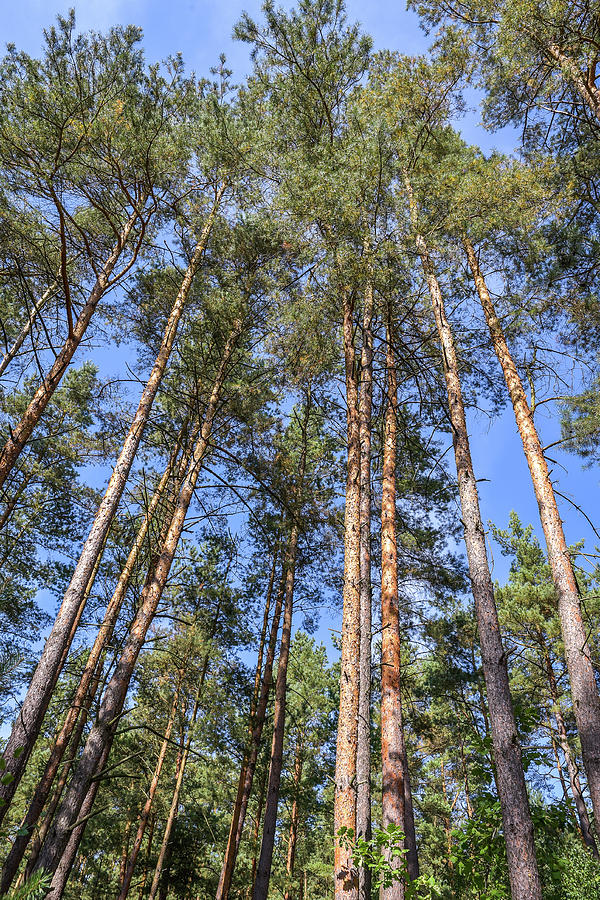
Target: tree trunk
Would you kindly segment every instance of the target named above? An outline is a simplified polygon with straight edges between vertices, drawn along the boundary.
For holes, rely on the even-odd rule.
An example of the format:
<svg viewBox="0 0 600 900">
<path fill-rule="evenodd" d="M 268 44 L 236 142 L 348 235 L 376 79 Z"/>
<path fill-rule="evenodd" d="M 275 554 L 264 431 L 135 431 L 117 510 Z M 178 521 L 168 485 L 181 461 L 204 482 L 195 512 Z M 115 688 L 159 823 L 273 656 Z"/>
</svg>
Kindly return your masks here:
<svg viewBox="0 0 600 900">
<path fill-rule="evenodd" d="M 203 459 L 207 451 L 213 423 L 230 359 L 242 327 L 239 320 L 235 325 L 223 351 L 222 358 L 207 407 L 199 437 L 194 447 L 190 463 L 158 560 L 149 574 L 141 596 L 139 609 L 129 632 L 129 636 L 113 675 L 105 691 L 94 726 L 91 731 L 68 790 L 35 867 L 54 871 L 67 842 L 72 824 L 76 819 L 94 772 L 105 747 L 111 745 L 123 708 L 129 684 L 136 662 L 164 589 L 177 548 Z"/>
<path fill-rule="evenodd" d="M 198 712 L 200 698 L 204 683 L 209 662 L 209 654 L 207 653 L 205 658 L 201 676 L 195 698 L 189 726 L 187 740 L 182 748 L 181 756 L 178 763 L 175 785 L 171 804 L 160 849 L 148 900 L 155 900 L 164 866 L 168 847 L 173 828 L 178 812 L 179 802 L 187 761 L 191 747 L 193 730 Z M 118 900 L 127 895 L 122 892 Z"/>
<path fill-rule="evenodd" d="M 130 836 L 132 824 L 131 811 L 127 818 L 124 831 L 122 849 L 119 868 L 119 883 L 121 883 L 125 873 L 125 869 L 129 853 Z"/>
<path fill-rule="evenodd" d="M 104 543 L 120 500 L 157 392 L 169 358 L 180 319 L 196 272 L 202 259 L 221 198 L 225 189 L 224 183 L 219 189 L 212 209 L 206 221 L 167 322 L 160 349 L 148 381 L 142 393 L 138 408 L 82 551 L 70 583 L 32 679 L 3 754 L 7 772 L 14 776 L 9 785 L 0 785 L 0 799 L 4 801 L 0 809 L 0 823 L 17 787 L 38 734 L 51 696 L 49 686 L 57 675 L 74 619 L 81 604 L 82 597 Z"/>
<path fill-rule="evenodd" d="M 403 759 L 402 759 L 404 778 L 404 821 L 406 860 L 408 876 L 411 881 L 419 877 L 420 871 L 417 848 L 413 801 L 411 783 L 406 746 L 406 741 L 403 739 Z"/>
<path fill-rule="evenodd" d="M 91 816 L 93 806 L 98 789 L 102 773 L 108 759 L 110 748 L 107 746 L 101 756 L 99 762 L 97 775 L 90 782 L 77 819 L 70 833 L 66 846 L 53 875 L 49 892 L 45 895 L 47 900 L 61 900 L 70 874 L 88 821 Z"/>
<path fill-rule="evenodd" d="M 279 547 L 276 542 L 273 554 L 273 558 L 265 602 L 264 609 L 262 626 L 260 638 L 255 675 L 255 680 L 250 712 L 250 735 L 252 728 L 252 722 L 256 714 L 258 701 L 259 701 L 262 676 L 263 658 L 266 642 L 273 591 L 276 573 Z"/>
<path fill-rule="evenodd" d="M 260 692 L 254 716 L 250 716 L 249 733 L 249 746 L 246 751 L 241 767 L 236 798 L 234 804 L 228 840 L 216 895 L 216 900 L 228 900 L 230 887 L 242 834 L 262 737 L 272 679 L 273 666 L 275 654 L 285 586 L 285 573 L 276 597 Z"/>
<path fill-rule="evenodd" d="M 499 797 L 501 804 L 512 900 L 541 900 L 542 896 L 533 837 L 533 828 L 509 684 L 506 659 L 502 642 L 485 543 L 485 534 L 480 512 L 477 486 L 472 462 L 456 352 L 452 333 L 446 314 L 441 292 L 425 240 L 417 230 L 415 237 L 417 251 L 421 259 L 431 298 L 435 321 L 442 352 L 443 367 L 448 397 L 448 408 L 451 425 L 468 565 L 475 606 L 489 710 Z M 409 182 L 405 179 L 414 226 L 417 213 Z"/>
<path fill-rule="evenodd" d="M 544 642 L 544 660 L 548 677 L 550 693 L 552 699 L 554 716 L 557 726 L 559 742 L 567 767 L 570 787 L 577 811 L 581 833 L 583 840 L 597 858 L 598 850 L 592 830 L 580 782 L 578 770 L 569 744 L 568 737 L 560 703 L 558 686 L 549 652 Z"/>
<path fill-rule="evenodd" d="M 152 809 L 153 803 L 169 744 L 179 702 L 179 695 L 184 671 L 180 671 L 178 681 L 171 706 L 166 728 L 153 775 L 150 784 L 147 797 L 141 811 L 136 835 L 120 880 L 121 885 L 118 900 L 126 900 L 145 832 Z"/>
<path fill-rule="evenodd" d="M 291 814 L 286 865 L 286 871 L 288 886 L 285 891 L 284 900 L 292 900 L 292 893 L 291 884 L 294 874 L 294 867 L 298 833 L 300 805 L 299 800 L 301 785 L 303 762 L 303 746 L 302 735 L 298 733 L 296 741 L 296 748 L 294 766 L 294 791 Z"/>
<path fill-rule="evenodd" d="M 140 883 L 138 896 L 138 900 L 143 900 L 143 897 L 148 876 L 149 866 L 149 862 L 151 857 L 152 847 L 152 843 L 155 829 L 156 819 L 154 815 L 151 814 L 148 832 L 148 840 L 146 852 L 144 868 L 142 873 L 142 877 Z"/>
<path fill-rule="evenodd" d="M 28 831 L 15 839 L 3 868 L 0 892 L 6 892 L 11 884 L 27 846 L 34 827 L 46 803 L 57 772 L 79 718 L 89 710 L 99 683 L 99 677 L 93 678 L 100 668 L 104 650 L 108 645 L 122 605 L 133 569 L 147 536 L 150 524 L 157 511 L 171 477 L 184 437 L 186 428 L 185 425 L 178 437 L 164 472 L 152 497 L 139 529 L 91 650 L 66 719 L 55 741 L 43 775 L 37 786 L 22 826 Z M 61 787 L 38 835 L 28 866 L 32 865 L 44 840 L 66 779 L 66 771 Z M 96 562 L 96 571 L 102 558 L 99 553 Z M 181 462 L 184 466 L 187 461 L 185 452 Z"/>
<path fill-rule="evenodd" d="M 286 562 L 285 603 L 275 693 L 274 725 L 262 841 L 257 871 L 253 891 L 253 900 L 267 900 L 275 835 L 281 773 L 282 768 L 287 685 L 287 673 L 291 635 L 296 556 L 299 532 L 298 526 L 295 522 L 292 527 Z"/>
<path fill-rule="evenodd" d="M 396 469 L 397 447 L 397 377 L 392 343 L 393 335 L 390 315 L 388 313 L 386 357 L 386 403 L 384 424 L 382 485 L 381 564 L 381 714 L 382 802 L 382 826 L 384 830 L 392 825 L 400 828 L 406 835 L 404 784 L 405 778 L 403 720 L 401 689 L 401 645 L 398 600 L 398 571 L 396 521 Z M 381 900 L 404 900 L 404 881 L 396 881 L 391 887 L 381 889 Z M 395 869 L 403 868 L 404 860 L 398 857 L 389 861 Z"/>
<path fill-rule="evenodd" d="M 503 371 L 531 476 L 547 547 L 548 556 L 558 600 L 558 610 L 573 701 L 573 708 L 581 743 L 583 762 L 587 777 L 596 822 L 600 822 L 600 702 L 585 624 L 582 617 L 579 593 L 547 464 L 522 383 L 494 308 L 473 247 L 466 236 L 464 242 L 469 263 L 496 353 Z"/>
<path fill-rule="evenodd" d="M 259 837 L 266 792 L 268 773 L 268 768 L 266 765 L 260 781 L 259 795 L 257 806 L 257 810 L 253 825 L 252 841 L 253 853 L 251 868 L 251 875 L 246 895 L 247 900 L 250 900 L 256 877 L 258 857 L 258 849 Z"/>
<path fill-rule="evenodd" d="M 344 568 L 339 717 L 336 750 L 334 816 L 335 850 L 334 860 L 335 900 L 358 900 L 358 878 L 349 850 L 340 843 L 338 833 L 343 827 L 356 834 L 356 778 L 357 738 L 359 700 L 360 616 L 360 439 L 358 405 L 358 389 L 353 334 L 353 298 L 350 289 L 345 289 L 343 297 L 343 328 L 347 413 L 347 476 L 344 533 Z"/>
<path fill-rule="evenodd" d="M 359 660 L 360 678 L 357 744 L 356 780 L 357 784 L 356 829 L 357 836 L 370 840 L 372 835 L 371 820 L 371 629 L 372 608 L 371 557 L 371 445 L 373 336 L 372 332 L 373 302 L 372 266 L 369 257 L 370 250 L 366 240 L 365 247 L 367 270 L 367 281 L 364 298 L 359 396 L 360 484 L 360 522 L 359 526 L 360 544 L 360 656 Z M 359 871 L 359 900 L 371 900 L 371 870 L 362 866 Z"/>
</svg>

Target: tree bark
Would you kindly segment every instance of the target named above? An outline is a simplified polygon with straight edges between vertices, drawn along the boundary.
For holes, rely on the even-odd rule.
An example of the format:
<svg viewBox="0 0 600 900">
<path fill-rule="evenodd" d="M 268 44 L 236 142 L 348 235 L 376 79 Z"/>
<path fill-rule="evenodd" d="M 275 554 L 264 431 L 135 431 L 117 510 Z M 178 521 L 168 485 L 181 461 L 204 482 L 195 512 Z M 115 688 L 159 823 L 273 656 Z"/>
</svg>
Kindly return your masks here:
<svg viewBox="0 0 600 900">
<path fill-rule="evenodd" d="M 260 691 L 254 716 L 250 716 L 249 733 L 249 744 L 242 763 L 227 844 L 215 900 L 228 900 L 230 887 L 243 830 L 257 762 L 271 687 L 273 667 L 285 587 L 285 573 L 276 597 Z"/>
<path fill-rule="evenodd" d="M 184 672 L 180 671 L 178 681 L 171 706 L 164 736 L 153 775 L 149 786 L 148 793 L 140 814 L 138 826 L 132 847 L 123 870 L 120 880 L 120 888 L 118 900 L 126 900 L 129 890 L 135 867 L 151 812 L 163 765 L 170 742 L 171 735 L 179 703 L 179 696 Z"/>
<path fill-rule="evenodd" d="M 398 597 L 398 571 L 396 517 L 397 406 L 397 378 L 393 348 L 393 335 L 390 315 L 388 313 L 386 355 L 386 405 L 384 422 L 381 523 L 381 623 L 382 633 L 381 656 L 381 714 L 382 802 L 382 827 L 385 831 L 391 825 L 398 827 L 406 834 L 405 822 L 403 710 L 401 692 L 401 669 L 402 665 Z M 381 889 L 381 900 L 404 900 L 404 880 L 398 880 L 391 887 Z M 403 869 L 404 859 L 392 858 L 391 863 L 395 869 Z"/>
<path fill-rule="evenodd" d="M 371 459 L 373 334 L 372 329 L 373 307 L 373 279 L 369 243 L 365 240 L 365 251 L 367 270 L 367 281 L 365 289 L 363 313 L 359 397 L 360 483 L 360 588 L 360 677 L 356 774 L 357 791 L 356 824 L 356 835 L 369 841 L 372 835 L 371 818 L 371 654 L 372 630 L 371 625 L 372 609 L 371 560 Z M 359 900 L 371 900 L 371 870 L 362 866 L 359 870 Z"/>
<path fill-rule="evenodd" d="M 298 525 L 294 522 L 291 531 L 286 561 L 285 602 L 275 693 L 274 725 L 261 848 L 253 891 L 253 900 L 267 900 L 274 844 L 283 753 L 287 684 L 287 674 L 291 636 L 295 569 L 299 530 Z"/>
<path fill-rule="evenodd" d="M 213 423 L 230 359 L 243 325 L 237 321 L 226 343 L 207 407 L 199 437 L 194 447 L 189 466 L 156 564 L 150 571 L 140 599 L 140 605 L 114 673 L 105 691 L 96 720 L 52 828 L 35 867 L 54 872 L 67 843 L 72 824 L 76 819 L 89 785 L 105 747 L 111 745 L 123 708 L 130 680 L 137 660 L 164 589 L 177 548 L 203 459 L 207 451 Z M 50 893 L 50 900 L 56 900 Z"/>
<path fill-rule="evenodd" d="M 167 322 L 160 349 L 149 378 L 141 396 L 138 408 L 98 510 L 56 619 L 3 753 L 7 772 L 14 776 L 9 785 L 0 785 L 0 799 L 4 801 L 0 809 L 0 823 L 17 787 L 40 729 L 51 695 L 49 687 L 58 672 L 74 619 L 81 604 L 82 597 L 104 543 L 127 481 L 138 447 L 171 352 L 177 329 L 195 275 L 203 256 L 222 195 L 227 185 L 222 184 L 217 193 L 214 205 L 205 223 Z M 14 754 L 21 748 L 20 755 Z"/>
<path fill-rule="evenodd" d="M 353 334 L 354 299 L 349 288 L 345 288 L 343 294 L 343 328 L 347 413 L 347 476 L 344 533 L 344 568 L 339 717 L 336 750 L 334 817 L 335 847 L 334 860 L 335 900 L 358 900 L 358 878 L 349 850 L 340 843 L 338 833 L 343 827 L 356 834 L 356 779 L 357 737 L 360 686 L 358 661 L 360 657 L 360 436 L 358 406 L 358 389 Z"/>
<path fill-rule="evenodd" d="M 85 715 L 92 703 L 99 683 L 99 677 L 93 678 L 100 667 L 104 651 L 110 641 L 127 589 L 134 567 L 147 536 L 150 525 L 157 511 L 173 472 L 186 430 L 185 425 L 178 437 L 164 472 L 154 492 L 124 566 L 89 655 L 71 706 L 61 729 L 55 741 L 43 775 L 37 786 L 22 826 L 28 831 L 15 839 L 3 868 L 0 892 L 7 892 L 27 847 L 33 830 L 46 803 L 57 772 L 80 716 Z M 44 840 L 66 779 L 66 771 L 61 786 L 38 834 L 28 867 L 32 865 Z M 180 471 L 188 461 L 184 452 Z M 102 558 L 99 553 L 96 562 L 96 571 Z"/>
<path fill-rule="evenodd" d="M 45 897 L 53 900 L 61 900 L 69 877 L 88 821 L 91 816 L 94 802 L 98 790 L 102 772 L 106 764 L 110 750 L 107 746 L 101 756 L 99 762 L 97 775 L 90 782 L 77 819 L 71 831 L 64 851 L 61 857 L 51 882 L 50 890 Z"/>
<path fill-rule="evenodd" d="M 155 900 L 164 866 L 169 842 L 178 811 L 180 797 L 187 761 L 191 747 L 193 729 L 196 719 L 201 695 L 209 663 L 209 654 L 207 653 L 205 658 L 201 675 L 196 693 L 188 731 L 188 735 L 180 757 L 172 800 L 165 828 L 148 900 Z M 127 894 L 121 893 L 119 900 Z"/>
<path fill-rule="evenodd" d="M 471 242 L 465 237 L 464 242 L 469 264 L 490 333 L 493 345 L 503 371 L 531 476 L 547 547 L 548 556 L 558 600 L 558 610 L 573 701 L 573 708 L 582 748 L 582 756 L 589 787 L 596 822 L 600 822 L 600 702 L 585 624 L 582 616 L 579 592 L 547 463 L 521 380 L 507 343 Z"/>
<path fill-rule="evenodd" d="M 425 240 L 416 228 L 417 211 L 410 184 L 406 176 L 406 186 L 411 208 L 411 216 L 415 232 L 415 242 L 429 290 L 440 344 L 448 398 L 448 408 L 451 425 L 468 565 L 475 606 L 489 710 L 499 797 L 501 806 L 512 900 L 542 900 L 541 887 L 535 851 L 532 822 L 509 684 L 506 659 L 502 642 L 485 543 L 485 534 L 480 512 L 477 485 L 473 468 L 455 345 L 439 285 Z"/>
<path fill-rule="evenodd" d="M 155 816 L 151 814 L 148 832 L 148 840 L 146 852 L 144 868 L 142 873 L 142 877 L 140 883 L 138 896 L 138 900 L 142 900 L 144 893 L 149 871 L 149 863 L 151 856 L 153 839 L 156 821 Z"/>
<path fill-rule="evenodd" d="M 544 641 L 544 660 L 548 677 L 550 691 L 553 707 L 553 712 L 557 727 L 559 742 L 567 767 L 570 787 L 577 811 L 581 834 L 584 842 L 591 850 L 594 855 L 598 857 L 598 849 L 594 837 L 583 794 L 579 777 L 579 773 L 569 744 L 568 737 L 560 702 L 558 686 L 550 655 Z"/>
<path fill-rule="evenodd" d="M 269 767 L 265 766 L 260 782 L 256 815 L 254 819 L 252 837 L 253 855 L 251 867 L 251 875 L 246 893 L 247 900 L 250 900 L 256 877 L 259 847 L 258 847 L 261 822 L 265 799 Z"/>
<path fill-rule="evenodd" d="M 303 743 L 302 734 L 297 734 L 294 766 L 294 777 L 293 779 L 294 791 L 291 814 L 288 842 L 288 849 L 286 863 L 286 872 L 288 884 L 285 891 L 284 900 L 292 900 L 292 894 L 291 883 L 293 879 L 299 822 L 300 804 L 299 800 L 301 785 L 303 765 Z"/>
</svg>

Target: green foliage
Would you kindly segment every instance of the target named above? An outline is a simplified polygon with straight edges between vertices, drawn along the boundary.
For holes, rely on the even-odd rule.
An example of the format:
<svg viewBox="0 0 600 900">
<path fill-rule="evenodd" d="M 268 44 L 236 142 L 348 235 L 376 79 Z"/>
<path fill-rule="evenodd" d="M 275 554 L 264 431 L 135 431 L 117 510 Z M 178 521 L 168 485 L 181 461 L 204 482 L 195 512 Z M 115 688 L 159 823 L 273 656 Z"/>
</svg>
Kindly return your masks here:
<svg viewBox="0 0 600 900">
<path fill-rule="evenodd" d="M 31 876 L 18 888 L 13 889 L 3 896 L 3 900 L 43 900 L 50 886 L 51 880 L 51 875 L 40 870 L 35 873 Z"/>
</svg>

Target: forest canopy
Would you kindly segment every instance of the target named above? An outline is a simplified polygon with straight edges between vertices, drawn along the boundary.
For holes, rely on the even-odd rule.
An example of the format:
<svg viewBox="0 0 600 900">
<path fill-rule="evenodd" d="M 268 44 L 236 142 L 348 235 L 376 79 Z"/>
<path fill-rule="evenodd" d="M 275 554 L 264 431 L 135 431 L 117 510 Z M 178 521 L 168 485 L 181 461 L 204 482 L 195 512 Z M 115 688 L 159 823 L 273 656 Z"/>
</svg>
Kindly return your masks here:
<svg viewBox="0 0 600 900">
<path fill-rule="evenodd" d="M 15 900 L 595 900 L 600 895 L 600 522 L 587 490 L 600 459 L 600 227 L 600 5 L 583 2 L 433 0 L 411 3 L 430 44 L 421 55 L 378 48 L 339 0 L 298 0 L 283 7 L 266 0 L 258 17 L 240 10 L 232 35 L 249 54 L 248 74 L 234 73 L 223 53 L 206 72 L 191 72 L 180 53 L 149 60 L 140 26 L 80 29 L 74 11 L 54 18 L 35 56 L 10 43 L 0 63 L 0 626 L 0 897 Z M 511 152 L 468 143 L 475 115 L 490 134 L 511 134 Z M 492 456 L 503 458 L 492 492 L 486 486 Z"/>
</svg>

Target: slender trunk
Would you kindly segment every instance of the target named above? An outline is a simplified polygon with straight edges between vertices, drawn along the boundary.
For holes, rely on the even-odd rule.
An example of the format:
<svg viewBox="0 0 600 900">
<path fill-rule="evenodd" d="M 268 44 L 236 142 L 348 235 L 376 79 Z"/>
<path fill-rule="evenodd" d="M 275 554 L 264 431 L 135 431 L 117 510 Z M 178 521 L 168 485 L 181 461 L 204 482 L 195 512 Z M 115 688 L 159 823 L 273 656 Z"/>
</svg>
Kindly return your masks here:
<svg viewBox="0 0 600 900">
<path fill-rule="evenodd" d="M 169 744 L 179 702 L 179 695 L 183 674 L 183 670 L 179 675 L 178 681 L 171 706 L 163 740 L 145 802 L 140 814 L 138 826 L 134 841 L 120 879 L 121 886 L 117 900 L 125 900 L 128 894 L 136 863 L 151 812 L 153 803 Z"/>
<path fill-rule="evenodd" d="M 349 850 L 340 843 L 338 832 L 343 828 L 356 832 L 356 772 L 358 715 L 359 707 L 360 607 L 360 442 L 358 406 L 358 389 L 353 336 L 353 298 L 349 289 L 345 289 L 343 300 L 343 321 L 347 414 L 347 476 L 344 533 L 344 568 L 339 717 L 336 750 L 334 817 L 335 847 L 334 864 L 335 900 L 358 900 L 358 878 Z"/>
<path fill-rule="evenodd" d="M 97 719 L 91 731 L 68 790 L 37 862 L 37 867 L 54 871 L 66 844 L 71 829 L 104 748 L 111 745 L 123 708 L 133 670 L 164 589 L 183 529 L 188 509 L 205 454 L 208 448 L 210 434 L 230 359 L 242 327 L 239 320 L 235 325 L 223 351 L 222 358 L 207 407 L 199 437 L 195 445 L 190 462 L 161 551 L 155 566 L 149 574 L 141 596 L 139 609 L 129 632 L 129 636 L 100 705 Z"/>
<path fill-rule="evenodd" d="M 263 658 L 266 642 L 273 591 L 277 566 L 278 554 L 278 546 L 276 543 L 273 553 L 273 559 L 265 601 L 262 626 L 260 638 L 255 675 L 255 680 L 250 712 L 250 724 L 249 728 L 251 736 L 252 722 L 256 714 L 260 694 L 263 660 Z"/>
<path fill-rule="evenodd" d="M 69 877 L 88 821 L 91 816 L 94 802 L 99 786 L 102 773 L 108 759 L 110 747 L 106 747 L 99 760 L 97 775 L 90 782 L 77 819 L 69 835 L 67 843 L 53 875 L 49 892 L 45 897 L 54 900 L 61 900 Z"/>
<path fill-rule="evenodd" d="M 546 460 L 524 389 L 490 296 L 473 247 L 465 236 L 464 243 L 469 263 L 496 353 L 503 371 L 531 476 L 547 547 L 548 556 L 558 600 L 558 610 L 573 701 L 573 709 L 581 743 L 583 763 L 587 777 L 596 822 L 600 822 L 600 702 L 586 629 L 582 616 L 579 592 Z"/>
<path fill-rule="evenodd" d="M 129 853 L 130 836 L 132 824 L 131 811 L 127 818 L 124 831 L 122 849 L 119 867 L 119 882 L 122 882 Z"/>
<path fill-rule="evenodd" d="M 139 889 L 138 900 L 142 900 L 144 893 L 149 871 L 149 862 L 151 857 L 153 837 L 155 829 L 156 819 L 155 815 L 151 815 L 148 832 L 148 840 L 145 859 L 145 862 Z"/>
<path fill-rule="evenodd" d="M 465 792 L 465 798 L 467 815 L 468 819 L 472 819 L 474 814 L 470 796 L 470 791 L 468 773 L 468 769 L 465 756 L 463 735 L 461 729 L 459 741 L 460 747 L 461 763 L 463 771 L 463 777 Z"/>
<path fill-rule="evenodd" d="M 242 763 L 227 844 L 215 900 L 228 900 L 230 887 L 242 834 L 259 752 L 271 686 L 274 660 L 285 586 L 285 573 L 276 597 L 260 691 L 254 716 L 250 716 L 249 733 L 249 744 Z"/>
<path fill-rule="evenodd" d="M 50 370 L 41 383 L 21 419 L 10 431 L 9 437 L 0 453 L 0 488 L 3 486 L 16 461 L 47 407 L 85 333 L 99 301 L 103 295 L 109 283 L 111 275 L 119 259 L 137 219 L 140 217 L 140 211 L 136 208 L 119 235 L 116 243 L 104 264 L 73 328 L 64 343 Z"/>
<path fill-rule="evenodd" d="M 416 232 L 416 244 L 431 297 L 437 331 L 441 347 L 456 465 L 457 477 L 469 571 L 475 606 L 490 718 L 497 783 L 502 813 L 512 900 L 542 900 L 541 887 L 535 852 L 532 822 L 509 684 L 505 652 L 503 648 L 485 542 L 485 534 L 480 512 L 477 486 L 472 462 L 455 345 L 440 289 L 426 243 L 422 235 Z M 413 223 L 416 217 L 416 209 L 407 179 L 407 191 L 410 198 Z"/>
<path fill-rule="evenodd" d="M 46 304 L 51 298 L 58 288 L 58 282 L 56 279 L 53 284 L 44 292 L 38 301 L 34 303 L 25 324 L 11 346 L 4 355 L 0 364 L 0 378 L 4 375 L 5 371 L 16 356 L 30 332 L 37 317 Z"/>
<path fill-rule="evenodd" d="M 3 754 L 7 772 L 14 776 L 9 785 L 0 784 L 0 798 L 5 802 L 0 808 L 0 823 L 19 782 L 40 729 L 51 695 L 49 687 L 57 673 L 72 624 L 81 603 L 83 593 L 101 551 L 120 500 L 157 392 L 169 358 L 180 319 L 196 272 L 202 259 L 221 198 L 225 189 L 224 183 L 219 189 L 214 205 L 208 217 L 183 280 L 166 326 L 159 352 L 147 383 L 142 393 L 138 408 L 82 551 L 70 583 L 32 679 Z"/>
<path fill-rule="evenodd" d="M 293 779 L 294 791 L 291 814 L 286 865 L 286 872 L 288 885 L 285 891 L 284 900 L 292 900 L 292 894 L 291 883 L 293 879 L 295 858 L 298 832 L 300 807 L 299 798 L 301 784 L 303 764 L 303 744 L 302 735 L 298 734 L 296 742 L 295 758 L 294 763 L 294 777 Z"/>
<path fill-rule="evenodd" d="M 260 781 L 259 795 L 257 806 L 257 810 L 253 825 L 252 840 L 253 854 L 251 868 L 251 875 L 246 895 L 247 900 L 250 900 L 256 878 L 258 858 L 260 828 L 265 800 L 268 774 L 269 771 L 266 765 Z"/>
<path fill-rule="evenodd" d="M 194 726 L 196 721 L 200 699 L 209 663 L 209 654 L 207 653 L 204 660 L 203 668 L 194 700 L 194 704 L 188 729 L 188 735 L 180 756 L 173 795 L 151 887 L 148 900 L 155 900 L 164 866 L 170 839 L 179 808 L 179 802 L 187 761 L 191 747 Z M 122 893 L 119 897 L 127 895 Z"/>
<path fill-rule="evenodd" d="M 544 658 L 553 706 L 553 712 L 557 727 L 559 742 L 567 767 L 570 787 L 577 811 L 581 833 L 584 842 L 592 851 L 594 855 L 598 858 L 598 850 L 594 837 L 583 794 L 579 777 L 579 773 L 569 744 L 568 737 L 560 703 L 558 686 L 551 659 L 544 640 Z"/>
<path fill-rule="evenodd" d="M 44 817 L 34 834 L 26 864 L 22 874 L 17 880 L 16 887 L 20 886 L 23 877 L 30 877 L 34 869 L 41 848 L 51 825 L 77 754 L 88 717 L 100 680 L 102 669 L 102 664 L 100 661 L 88 696 L 80 712 L 79 718 L 69 743 L 69 754 L 62 767 L 49 802 L 44 811 Z"/>
<path fill-rule="evenodd" d="M 452 839 L 451 820 L 449 812 L 446 812 L 443 817 L 447 849 L 447 859 L 449 871 L 453 869 L 452 854 Z M 448 795 L 446 783 L 444 760 L 442 756 L 441 761 L 441 776 L 442 790 L 445 806 L 450 810 L 450 805 L 448 799 Z"/>
<path fill-rule="evenodd" d="M 398 570 L 396 520 L 396 469 L 397 447 L 397 377 L 392 343 L 393 335 L 390 315 L 388 317 L 386 359 L 386 404 L 384 424 L 382 485 L 381 564 L 381 715 L 382 803 L 382 829 L 395 825 L 406 834 L 405 821 L 404 784 L 405 778 L 403 720 L 401 689 L 401 645 L 398 600 Z M 392 886 L 381 889 L 381 900 L 403 900 L 405 891 L 404 881 L 396 881 Z M 400 870 L 404 863 L 403 858 L 390 856 L 391 866 Z"/>
<path fill-rule="evenodd" d="M 261 849 L 253 891 L 253 900 L 267 900 L 275 836 L 281 773 L 282 768 L 287 685 L 287 674 L 291 636 L 294 584 L 296 556 L 299 532 L 298 526 L 295 522 L 292 527 L 286 562 L 285 603 L 275 693 L 274 725 Z"/>
<path fill-rule="evenodd" d="M 372 267 L 369 258 L 369 248 L 366 240 L 367 274 L 363 312 L 359 399 L 360 481 L 360 520 L 359 529 L 360 549 L 360 655 L 359 659 L 360 677 L 356 773 L 357 790 L 356 813 L 356 835 L 370 841 L 372 832 L 371 825 L 371 636 L 372 600 L 371 570 L 371 476 L 372 379 L 373 337 L 372 331 L 373 295 Z M 371 869 L 362 866 L 359 871 L 359 900 L 371 900 Z"/>
<path fill-rule="evenodd" d="M 57 772 L 80 716 L 91 706 L 99 683 L 99 677 L 94 678 L 94 673 L 98 673 L 104 652 L 110 641 L 127 589 L 134 567 L 147 536 L 150 524 L 156 513 L 172 474 L 186 431 L 185 425 L 178 437 L 164 472 L 152 497 L 116 586 L 88 658 L 72 703 L 64 723 L 55 741 L 43 775 L 37 786 L 21 830 L 28 829 L 16 838 L 2 870 L 1 892 L 6 892 L 12 881 L 27 847 L 30 837 L 46 803 Z M 32 865 L 44 840 L 53 814 L 60 798 L 61 788 L 39 834 L 28 865 Z M 95 569 L 97 569 L 102 555 L 98 554 Z M 183 454 L 182 465 L 188 460 Z M 62 788 L 66 779 L 65 771 Z"/>
<path fill-rule="evenodd" d="M 412 881 L 419 877 L 420 872 L 418 856 L 412 792 L 411 783 L 406 746 L 406 741 L 403 739 L 403 756 L 402 761 L 404 777 L 404 823 L 405 839 L 406 859 L 408 878 Z"/>
</svg>

